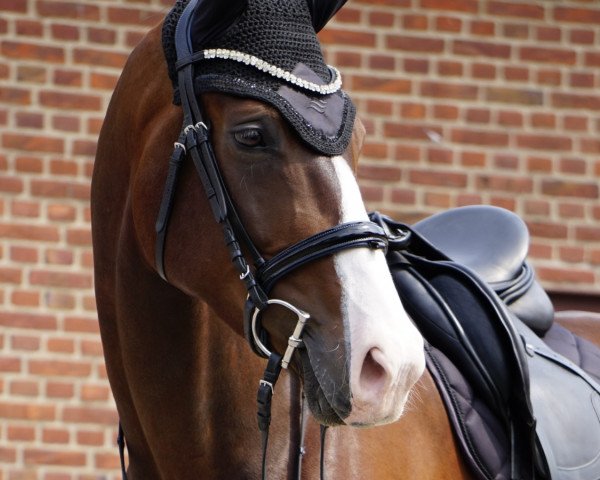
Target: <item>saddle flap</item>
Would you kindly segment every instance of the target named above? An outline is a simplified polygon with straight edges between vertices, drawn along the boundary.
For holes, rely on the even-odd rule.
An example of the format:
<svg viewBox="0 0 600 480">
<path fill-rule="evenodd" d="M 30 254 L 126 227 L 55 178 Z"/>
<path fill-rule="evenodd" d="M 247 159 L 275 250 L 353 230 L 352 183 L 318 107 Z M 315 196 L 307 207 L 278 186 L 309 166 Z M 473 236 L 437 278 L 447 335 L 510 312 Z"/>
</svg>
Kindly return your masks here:
<svg viewBox="0 0 600 480">
<path fill-rule="evenodd" d="M 516 327 L 525 342 L 531 379 L 531 399 L 534 412 L 537 419 L 536 433 L 544 454 L 552 480 L 598 480 L 600 470 L 600 383 L 576 364 L 554 351 L 524 324 L 518 320 L 514 320 Z M 559 349 L 561 344 L 580 343 L 580 352 L 586 356 L 595 356 L 597 368 L 600 350 L 590 343 L 578 338 L 558 325 L 552 328 L 560 331 L 558 336 L 562 341 L 555 342 Z"/>
</svg>

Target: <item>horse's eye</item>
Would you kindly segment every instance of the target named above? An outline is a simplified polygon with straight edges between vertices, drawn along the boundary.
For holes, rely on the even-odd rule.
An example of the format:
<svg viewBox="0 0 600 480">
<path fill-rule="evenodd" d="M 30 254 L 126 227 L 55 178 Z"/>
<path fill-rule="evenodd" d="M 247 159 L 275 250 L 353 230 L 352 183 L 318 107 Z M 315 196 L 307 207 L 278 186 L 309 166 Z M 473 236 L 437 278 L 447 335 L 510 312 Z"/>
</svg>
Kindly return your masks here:
<svg viewBox="0 0 600 480">
<path fill-rule="evenodd" d="M 248 128 L 241 130 L 234 133 L 234 137 L 237 142 L 247 147 L 264 147 L 265 144 L 261 130 L 257 128 Z"/>
</svg>

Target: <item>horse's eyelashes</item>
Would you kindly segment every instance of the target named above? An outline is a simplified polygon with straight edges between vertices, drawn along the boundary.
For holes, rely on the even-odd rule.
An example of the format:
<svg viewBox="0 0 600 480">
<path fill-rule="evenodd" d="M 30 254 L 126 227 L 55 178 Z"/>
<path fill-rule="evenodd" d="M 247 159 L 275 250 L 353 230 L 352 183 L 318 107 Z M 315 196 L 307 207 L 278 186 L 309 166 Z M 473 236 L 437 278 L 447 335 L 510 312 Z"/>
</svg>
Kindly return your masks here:
<svg viewBox="0 0 600 480">
<path fill-rule="evenodd" d="M 237 142 L 247 147 L 264 147 L 265 143 L 262 131 L 258 128 L 247 128 L 242 130 L 234 132 L 234 137 Z"/>
</svg>

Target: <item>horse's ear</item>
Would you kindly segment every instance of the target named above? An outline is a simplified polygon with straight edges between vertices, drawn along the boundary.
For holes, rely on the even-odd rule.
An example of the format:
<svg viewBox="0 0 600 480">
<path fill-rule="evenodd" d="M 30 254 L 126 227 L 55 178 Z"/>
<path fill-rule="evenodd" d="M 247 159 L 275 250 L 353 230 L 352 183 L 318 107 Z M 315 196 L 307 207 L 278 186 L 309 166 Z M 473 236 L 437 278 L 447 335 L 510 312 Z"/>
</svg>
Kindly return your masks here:
<svg viewBox="0 0 600 480">
<path fill-rule="evenodd" d="M 316 32 L 319 32 L 343 5 L 345 4 L 347 0 L 306 0 L 311 14 L 313 26 Z"/>
<path fill-rule="evenodd" d="M 248 4 L 248 0 L 229 0 L 225 1 L 211 0 L 201 0 L 198 3 L 193 14 L 191 33 L 193 39 L 194 51 L 198 50 L 225 32 L 246 9 Z"/>
<path fill-rule="evenodd" d="M 359 158 L 363 147 L 364 141 L 366 134 L 366 130 L 362 122 L 358 116 L 355 118 L 352 136 L 350 145 L 351 165 L 353 170 L 355 174 L 357 173 Z"/>
</svg>

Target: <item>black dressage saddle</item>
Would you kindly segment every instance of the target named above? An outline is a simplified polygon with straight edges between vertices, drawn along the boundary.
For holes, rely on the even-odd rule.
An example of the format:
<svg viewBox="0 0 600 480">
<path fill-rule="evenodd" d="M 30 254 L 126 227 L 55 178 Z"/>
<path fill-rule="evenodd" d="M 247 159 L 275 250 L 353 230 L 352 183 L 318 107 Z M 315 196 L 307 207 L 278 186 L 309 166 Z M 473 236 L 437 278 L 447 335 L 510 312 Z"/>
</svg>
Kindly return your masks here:
<svg viewBox="0 0 600 480">
<path fill-rule="evenodd" d="M 387 259 L 396 287 L 406 309 L 426 340 L 427 364 L 442 396 L 459 445 L 467 463 L 477 478 L 493 480 L 517 479 L 600 480 L 600 350 L 553 322 L 553 307 L 547 295 L 535 280 L 533 271 L 526 261 L 529 237 L 525 223 L 513 213 L 496 207 L 470 206 L 447 211 L 424 220 L 410 227 L 375 213 L 370 216 L 388 231 L 390 243 Z"/>
</svg>

